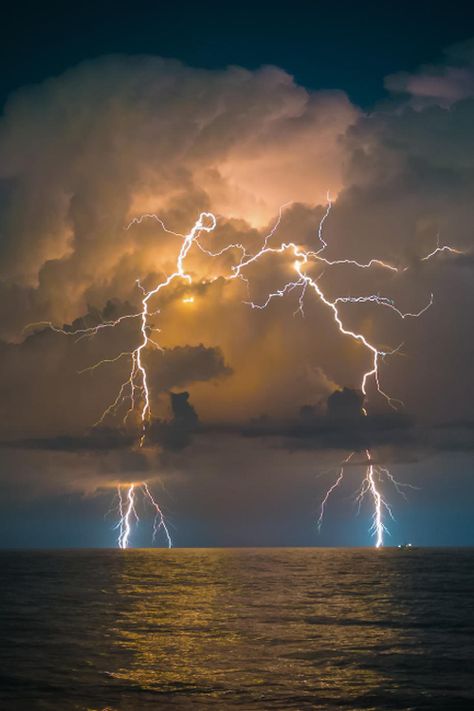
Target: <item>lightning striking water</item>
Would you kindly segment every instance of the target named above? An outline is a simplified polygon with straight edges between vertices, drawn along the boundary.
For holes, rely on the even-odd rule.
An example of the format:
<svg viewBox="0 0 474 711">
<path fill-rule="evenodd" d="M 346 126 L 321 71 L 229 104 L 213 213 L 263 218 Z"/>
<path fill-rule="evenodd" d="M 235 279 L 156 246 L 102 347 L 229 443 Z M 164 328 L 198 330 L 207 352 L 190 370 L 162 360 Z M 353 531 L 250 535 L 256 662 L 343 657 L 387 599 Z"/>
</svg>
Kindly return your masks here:
<svg viewBox="0 0 474 711">
<path fill-rule="evenodd" d="M 123 485 L 117 485 L 117 491 L 119 520 L 116 526 L 119 532 L 118 539 L 118 547 L 126 550 L 129 546 L 133 523 L 139 523 L 139 516 L 137 512 L 137 494 L 141 496 L 143 502 L 148 503 L 152 508 L 154 512 L 153 533 L 153 542 L 155 541 L 158 534 L 162 529 L 166 540 L 168 548 L 172 548 L 172 540 L 162 510 L 154 498 L 146 482 L 126 484 L 126 495 L 123 491 Z"/>
<path fill-rule="evenodd" d="M 118 525 L 119 531 L 118 544 L 121 549 L 126 549 L 128 545 L 132 522 L 132 518 L 138 519 L 135 507 L 135 485 L 131 484 L 128 489 L 125 504 L 122 495 L 122 491 L 120 485 L 118 489 L 120 519 Z"/>
<path fill-rule="evenodd" d="M 367 387 L 370 380 L 374 382 L 377 391 L 393 409 L 397 409 L 397 404 L 403 403 L 382 390 L 380 379 L 380 362 L 387 356 L 392 355 L 399 351 L 401 345 L 389 351 L 380 349 L 362 334 L 345 326 L 338 308 L 340 304 L 352 304 L 371 303 L 391 310 L 402 319 L 420 317 L 433 305 L 433 293 L 425 305 L 416 312 L 402 312 L 390 298 L 376 294 L 362 296 L 340 296 L 332 300 L 326 296 L 319 283 L 323 274 L 316 279 L 309 276 L 306 272 L 307 267 L 318 263 L 326 267 L 334 267 L 340 265 L 347 265 L 364 270 L 375 268 L 385 269 L 395 273 L 407 271 L 408 267 L 398 267 L 374 257 L 365 263 L 350 258 L 331 260 L 321 255 L 328 246 L 323 234 L 323 226 L 329 216 L 333 203 L 328 193 L 327 206 L 319 225 L 317 234 L 320 247 L 316 251 L 306 250 L 292 242 L 282 243 L 276 247 L 269 246 L 269 242 L 281 220 L 282 207 L 276 225 L 266 237 L 260 250 L 255 255 L 249 255 L 241 244 L 230 245 L 225 249 L 236 249 L 241 251 L 241 261 L 232 268 L 233 272 L 229 279 L 240 278 L 249 283 L 243 273 L 244 269 L 267 254 L 278 254 L 289 253 L 293 260 L 293 269 L 297 278 L 286 283 L 282 288 L 270 293 L 261 304 L 250 300 L 246 302 L 254 309 L 265 310 L 274 299 L 284 297 L 289 293 L 299 289 L 298 307 L 294 314 L 300 313 L 304 318 L 304 299 L 308 289 L 312 290 L 320 301 L 331 313 L 336 326 L 341 334 L 361 344 L 367 351 L 369 358 L 369 367 L 361 376 L 360 387 L 364 400 L 367 401 Z M 397 492 L 404 495 L 401 487 L 408 486 L 397 481 L 386 467 L 381 467 L 374 464 L 373 455 L 370 449 L 365 449 L 365 475 L 356 497 L 358 510 L 366 496 L 371 496 L 373 504 L 373 511 L 371 531 L 375 538 L 375 547 L 380 548 L 384 542 L 384 533 L 388 532 L 384 522 L 384 511 L 393 519 L 392 509 L 385 499 L 380 486 L 381 480 L 385 477 L 395 488 Z M 326 506 L 331 495 L 340 485 L 344 477 L 344 465 L 350 461 L 356 452 L 352 452 L 341 464 L 336 480 L 328 489 L 322 500 L 317 525 L 321 530 Z M 460 251 L 446 245 L 440 245 L 438 236 L 437 247 L 419 261 L 428 261 L 440 253 L 460 254 Z M 365 416 L 369 415 L 364 405 L 361 412 Z M 207 250 L 203 251 L 212 256 L 217 255 Z"/>
<path fill-rule="evenodd" d="M 402 312 L 391 299 L 377 294 L 358 296 L 339 296 L 331 300 L 319 285 L 324 272 L 316 278 L 310 277 L 306 270 L 314 264 L 327 268 L 348 265 L 360 270 L 381 269 L 397 273 L 408 271 L 408 267 L 398 267 L 377 258 L 364 262 L 348 258 L 331 260 L 322 255 L 328 245 L 324 238 L 323 228 L 334 204 L 328 194 L 327 206 L 317 229 L 318 247 L 317 251 L 306 250 L 292 242 L 283 242 L 274 247 L 271 243 L 281 223 L 284 211 L 291 203 L 287 203 L 280 208 L 276 222 L 264 238 L 261 246 L 253 255 L 240 243 L 229 244 L 215 252 L 201 245 L 200 234 L 213 232 L 218 221 L 212 212 L 202 212 L 189 233 L 185 235 L 169 230 L 156 214 L 146 214 L 133 219 L 126 229 L 147 219 L 155 220 L 165 232 L 181 239 L 174 272 L 147 291 L 137 279 L 137 285 L 142 295 L 141 310 L 91 327 L 72 330 L 62 329 L 49 322 L 41 322 L 30 326 L 46 326 L 54 331 L 80 340 L 94 336 L 105 329 L 114 328 L 127 319 L 139 319 L 140 341 L 134 349 L 100 361 L 79 372 L 90 371 L 126 358 L 130 358 L 130 370 L 127 378 L 121 385 L 115 398 L 105 409 L 94 426 L 102 424 L 107 416 L 117 414 L 119 408 L 128 402 L 128 408 L 123 417 L 124 425 L 133 412 L 140 422 L 139 447 L 143 446 L 151 413 L 150 392 L 144 354 L 148 347 L 162 349 L 151 333 L 158 330 L 149 326 L 149 318 L 160 311 L 150 309 L 150 302 L 177 279 L 192 284 L 192 278 L 185 268 L 185 260 L 194 245 L 211 258 L 218 257 L 228 252 L 240 253 L 240 259 L 231 268 L 231 272 L 223 277 L 228 281 L 241 279 L 250 291 L 249 279 L 245 275 L 246 268 L 258 262 L 267 254 L 288 254 L 293 261 L 292 266 L 296 278 L 270 294 L 261 304 L 250 300 L 246 302 L 253 309 L 265 310 L 274 299 L 284 297 L 291 292 L 299 290 L 297 313 L 304 317 L 304 299 L 309 289 L 331 313 L 336 327 L 341 334 L 363 345 L 369 357 L 369 366 L 361 376 L 360 388 L 365 402 L 369 380 L 373 381 L 377 391 L 394 410 L 400 402 L 382 389 L 380 379 L 380 361 L 397 352 L 401 346 L 388 351 L 378 348 L 363 334 L 345 326 L 339 310 L 341 304 L 371 303 L 390 310 L 402 319 L 420 317 L 433 305 L 433 294 L 417 312 Z M 379 485 L 383 478 L 391 482 L 399 494 L 405 495 L 400 487 L 407 486 L 397 482 L 387 468 L 376 466 L 370 449 L 365 449 L 365 475 L 356 497 L 359 509 L 366 496 L 371 496 L 373 504 L 373 520 L 371 529 L 375 537 L 376 548 L 382 546 L 386 529 L 383 515 L 384 511 L 393 518 L 392 510 L 384 498 Z M 127 548 L 133 523 L 138 521 L 136 506 L 137 489 L 155 510 L 154 536 L 162 528 L 171 547 L 171 539 L 161 511 L 146 483 L 130 484 L 125 497 L 119 486 L 119 548 Z M 322 501 L 317 526 L 321 528 L 327 503 L 331 495 L 344 479 L 344 466 L 355 456 L 353 451 L 341 464 L 336 481 L 329 487 Z M 438 236 L 437 247 L 419 260 L 427 261 L 444 252 L 460 254 L 459 250 L 446 245 L 440 245 Z M 194 297 L 190 296 L 182 300 L 191 304 Z M 368 416 L 364 405 L 362 414 Z"/>
<path fill-rule="evenodd" d="M 216 225 L 216 218 L 212 213 L 202 212 L 189 233 L 184 235 L 168 230 L 160 218 L 155 215 L 144 215 L 131 221 L 126 230 L 134 224 L 140 224 L 145 217 L 155 219 L 165 232 L 180 238 L 182 242 L 176 260 L 176 270 L 148 291 L 136 280 L 142 295 L 140 312 L 121 316 L 117 319 L 103 322 L 93 327 L 67 330 L 56 326 L 50 322 L 39 322 L 25 327 L 45 326 L 55 332 L 74 337 L 78 340 L 95 336 L 106 328 L 115 328 L 124 321 L 130 319 L 139 319 L 141 340 L 133 350 L 119 353 L 116 357 L 104 359 L 79 372 L 93 371 L 102 366 L 115 363 L 123 358 L 130 358 L 130 369 L 128 377 L 122 384 L 113 402 L 106 407 L 94 426 L 101 424 L 108 415 L 116 414 L 121 405 L 128 402 L 129 406 L 123 417 L 124 425 L 132 413 L 138 414 L 140 425 L 139 447 L 143 446 L 146 433 L 146 427 L 151 418 L 150 391 L 147 372 L 143 358 L 145 350 L 149 347 L 163 349 L 150 335 L 154 330 L 148 324 L 149 317 L 158 314 L 158 310 L 150 311 L 150 301 L 174 281 L 180 279 L 188 283 L 192 283 L 192 276 L 185 271 L 185 260 L 193 244 L 202 232 L 212 232 Z M 153 541 L 161 528 L 165 532 L 168 547 L 172 546 L 170 534 L 161 510 L 145 481 L 138 485 L 133 483 L 129 486 L 125 498 L 120 485 L 118 489 L 119 529 L 118 546 L 125 550 L 128 546 L 133 522 L 138 520 L 136 501 L 137 488 L 154 509 L 155 513 L 153 536 Z M 193 296 L 182 301 L 193 302 Z"/>
</svg>

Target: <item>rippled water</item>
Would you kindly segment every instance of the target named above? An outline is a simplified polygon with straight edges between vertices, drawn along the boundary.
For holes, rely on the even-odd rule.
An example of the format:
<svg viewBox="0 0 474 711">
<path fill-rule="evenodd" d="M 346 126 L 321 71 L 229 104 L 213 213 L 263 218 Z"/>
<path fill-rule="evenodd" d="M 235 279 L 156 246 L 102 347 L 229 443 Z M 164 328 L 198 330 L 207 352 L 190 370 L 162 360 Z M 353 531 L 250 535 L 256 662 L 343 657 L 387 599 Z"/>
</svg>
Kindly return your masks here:
<svg viewBox="0 0 474 711">
<path fill-rule="evenodd" d="M 1 612 L 0 707 L 4 711 L 27 709 L 106 709 L 138 711 L 142 709 L 355 709 L 474 709 L 474 550 L 245 549 L 213 550 L 169 550 L 91 551 L 0 553 L 2 585 L 0 593 Z"/>
</svg>

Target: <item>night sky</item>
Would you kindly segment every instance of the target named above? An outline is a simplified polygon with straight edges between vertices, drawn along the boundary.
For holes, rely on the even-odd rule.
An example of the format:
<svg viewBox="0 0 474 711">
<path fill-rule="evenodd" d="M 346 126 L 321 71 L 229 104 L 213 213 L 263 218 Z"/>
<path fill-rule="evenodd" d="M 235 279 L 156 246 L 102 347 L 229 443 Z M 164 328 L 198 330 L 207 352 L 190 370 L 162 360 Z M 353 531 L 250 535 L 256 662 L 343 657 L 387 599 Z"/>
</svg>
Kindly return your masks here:
<svg viewBox="0 0 474 711">
<path fill-rule="evenodd" d="M 363 502 L 359 515 L 353 497 L 364 475 L 364 451 L 370 447 L 376 464 L 410 485 L 405 498 L 386 483 L 380 484 L 396 520 L 387 519 L 386 545 L 473 545 L 473 366 L 474 8 L 432 3 L 328 3 L 298 1 L 286 4 L 150 3 L 17 4 L 1 24 L 0 131 L 0 545 L 8 547 L 115 546 L 116 512 L 110 510 L 117 485 L 147 481 L 164 509 L 176 546 L 275 545 L 372 545 L 370 500 Z M 340 304 L 345 324 L 385 352 L 399 349 L 380 363 L 382 389 L 404 403 L 392 408 L 369 381 L 365 403 L 359 395 L 362 374 L 371 367 L 366 348 L 339 332 L 331 315 L 314 293 L 305 293 L 303 317 L 297 289 L 273 300 L 265 310 L 252 309 L 248 301 L 260 304 L 294 278 L 293 256 L 267 253 L 244 273 L 247 281 L 226 279 L 239 257 L 234 249 L 214 258 L 194 246 L 185 265 L 193 281 L 175 279 L 154 302 L 151 320 L 160 349 L 147 348 L 144 357 L 150 385 L 151 413 L 142 447 L 139 408 L 123 423 L 123 408 L 93 427 L 128 375 L 130 357 L 140 335 L 138 320 L 127 319 L 89 339 L 66 334 L 138 312 L 142 296 L 137 279 L 147 291 L 175 270 L 180 240 L 151 218 L 129 224 L 142 214 L 156 213 L 173 232 L 188 233 L 203 210 L 217 215 L 216 230 L 202 235 L 203 248 L 214 252 L 237 242 L 254 255 L 284 208 L 272 246 L 291 241 L 306 251 L 318 248 L 318 226 L 326 213 L 328 190 L 334 204 L 323 225 L 329 260 L 388 261 L 399 270 L 315 266 L 311 273 L 328 297 L 384 296 L 403 313 L 419 313 L 433 296 L 433 305 L 419 318 L 402 318 L 389 307 L 368 303 Z M 351 452 L 342 487 L 329 501 L 320 535 L 315 528 L 321 499 Z M 133 532 L 133 545 L 150 545 L 150 514 Z M 422 259 L 446 243 L 457 250 Z M 116 361 L 81 373 L 103 359 Z"/>
</svg>

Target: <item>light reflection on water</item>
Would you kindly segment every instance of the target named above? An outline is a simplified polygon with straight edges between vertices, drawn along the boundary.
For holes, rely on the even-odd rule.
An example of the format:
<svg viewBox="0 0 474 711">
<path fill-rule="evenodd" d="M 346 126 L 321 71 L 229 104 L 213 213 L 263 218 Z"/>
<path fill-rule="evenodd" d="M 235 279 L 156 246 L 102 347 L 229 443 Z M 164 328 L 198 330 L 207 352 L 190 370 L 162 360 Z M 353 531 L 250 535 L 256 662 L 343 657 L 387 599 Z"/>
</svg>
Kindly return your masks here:
<svg viewBox="0 0 474 711">
<path fill-rule="evenodd" d="M 326 709 L 474 709 L 472 675 L 474 612 L 471 602 L 474 589 L 474 550 L 392 550 L 277 549 L 213 550 L 78 551 L 46 553 L 0 553 L 4 582 L 1 597 L 2 628 L 0 708 L 5 711 L 27 709 L 115 709 L 122 711 L 163 708 Z"/>
</svg>

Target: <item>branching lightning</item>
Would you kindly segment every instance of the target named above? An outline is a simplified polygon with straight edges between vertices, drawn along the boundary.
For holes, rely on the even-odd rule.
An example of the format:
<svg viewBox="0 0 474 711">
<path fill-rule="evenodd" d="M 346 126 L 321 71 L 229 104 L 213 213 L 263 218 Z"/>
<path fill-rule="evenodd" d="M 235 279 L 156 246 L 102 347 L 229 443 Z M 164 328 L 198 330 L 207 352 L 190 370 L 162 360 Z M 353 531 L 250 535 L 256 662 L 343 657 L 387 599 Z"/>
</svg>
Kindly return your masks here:
<svg viewBox="0 0 474 711">
<path fill-rule="evenodd" d="M 141 431 L 139 445 L 143 445 L 146 433 L 146 427 L 151 418 L 150 392 L 147 372 L 143 360 L 145 350 L 150 347 L 162 350 L 158 342 L 150 334 L 158 330 L 150 327 L 148 323 L 149 318 L 157 314 L 159 310 L 150 311 L 150 301 L 179 278 L 191 285 L 193 277 L 185 271 L 185 260 L 193 244 L 202 232 L 212 232 L 216 227 L 216 218 L 212 213 L 202 212 L 189 233 L 185 236 L 167 229 L 161 219 L 155 215 L 144 215 L 131 221 L 126 229 L 135 224 L 139 224 L 146 218 L 154 218 L 166 232 L 180 238 L 182 242 L 176 260 L 176 270 L 150 290 L 146 290 L 138 279 L 136 283 L 142 295 L 140 312 L 124 315 L 114 320 L 105 321 L 93 327 L 76 329 L 62 329 L 47 321 L 30 324 L 25 329 L 44 326 L 55 332 L 68 336 L 76 337 L 76 341 L 95 336 L 105 329 L 116 327 L 124 321 L 130 319 L 138 319 L 141 339 L 138 345 L 132 351 L 125 351 L 113 358 L 104 359 L 81 370 L 80 373 L 95 370 L 102 366 L 115 363 L 123 358 L 130 358 L 130 369 L 128 377 L 121 385 L 115 398 L 104 410 L 94 426 L 102 424 L 106 417 L 117 412 L 122 405 L 128 402 L 129 406 L 123 417 L 124 425 L 133 413 L 138 413 Z M 182 301 L 191 302 L 194 297 L 189 297 Z"/>
<path fill-rule="evenodd" d="M 322 274 L 315 280 L 306 273 L 307 266 L 317 263 L 327 268 L 342 265 L 347 265 L 363 270 L 378 268 L 397 273 L 408 271 L 408 267 L 398 267 L 374 257 L 365 263 L 352 259 L 328 259 L 321 255 L 328 246 L 323 234 L 323 226 L 329 216 L 333 203 L 328 193 L 327 206 L 319 225 L 317 234 L 320 247 L 316 251 L 304 250 L 293 242 L 283 243 L 276 247 L 269 246 L 269 242 L 282 218 L 282 207 L 275 226 L 267 236 L 260 250 L 255 255 L 249 255 L 241 244 L 230 245 L 225 249 L 236 249 L 241 251 L 241 261 L 234 267 L 230 279 L 240 278 L 247 282 L 243 273 L 246 267 L 262 258 L 265 254 L 278 254 L 289 253 L 292 259 L 296 279 L 288 282 L 281 288 L 269 294 L 261 304 L 250 300 L 246 302 L 254 309 L 265 310 L 274 299 L 283 297 L 295 290 L 300 290 L 296 312 L 304 316 L 304 299 L 308 289 L 314 292 L 318 299 L 331 313 L 337 328 L 341 334 L 361 344 L 367 351 L 369 358 L 369 367 L 361 376 L 360 389 L 366 402 L 368 382 L 372 379 L 377 391 L 394 410 L 403 403 L 382 390 L 380 378 L 380 364 L 383 359 L 398 352 L 401 345 L 389 351 L 380 349 L 360 333 L 346 327 L 339 311 L 339 304 L 352 304 L 371 303 L 389 309 L 402 319 L 420 317 L 432 306 L 434 298 L 432 293 L 426 304 L 416 312 L 402 312 L 390 298 L 376 294 L 361 296 L 340 296 L 332 300 L 326 296 L 320 285 Z M 365 476 L 356 495 L 358 511 L 366 496 L 370 496 L 373 504 L 373 512 L 371 529 L 377 549 L 384 544 L 384 534 L 388 532 L 384 522 L 384 513 L 393 519 L 392 509 L 384 497 L 380 484 L 384 478 L 392 484 L 397 492 L 404 497 L 403 487 L 410 486 L 398 482 L 386 467 L 376 466 L 371 449 L 365 449 Z M 344 466 L 355 456 L 353 451 L 341 464 L 337 477 L 322 499 L 317 525 L 319 531 L 322 525 L 326 506 L 331 495 L 340 485 L 344 477 Z M 440 245 L 438 236 L 437 247 L 419 260 L 427 261 L 441 253 L 460 254 L 460 251 L 447 245 Z M 364 416 L 369 415 L 364 405 L 362 412 Z M 207 251 L 212 256 L 216 255 Z"/>
<path fill-rule="evenodd" d="M 317 522 L 318 531 L 320 531 L 323 522 L 325 510 L 326 505 L 333 491 L 339 486 L 342 481 L 344 477 L 344 465 L 348 463 L 351 460 L 355 453 L 351 452 L 343 461 L 340 466 L 339 472 L 337 477 L 334 483 L 330 486 L 322 500 L 320 506 L 320 513 Z"/>
<path fill-rule="evenodd" d="M 192 283 L 192 276 L 185 271 L 185 260 L 193 244 L 201 232 L 212 232 L 216 225 L 216 218 L 212 213 L 202 212 L 189 233 L 184 235 L 168 230 L 160 218 L 155 215 L 144 215 L 131 221 L 126 230 L 134 224 L 139 224 L 146 218 L 153 218 L 158 222 L 164 231 L 182 239 L 181 246 L 177 255 L 175 271 L 150 290 L 146 290 L 138 279 L 137 284 L 142 294 L 140 312 L 125 315 L 113 320 L 103 322 L 93 327 L 67 330 L 56 326 L 50 322 L 41 322 L 28 325 L 27 329 L 44 325 L 55 332 L 74 337 L 78 340 L 95 336 L 103 330 L 116 327 L 124 321 L 130 319 L 139 319 L 141 339 L 138 345 L 131 351 L 122 352 L 115 357 L 104 359 L 80 371 L 82 373 L 95 370 L 99 367 L 115 363 L 124 358 L 130 358 L 130 369 L 128 377 L 122 384 L 114 400 L 105 409 L 94 426 L 101 424 L 108 415 L 115 414 L 123 404 L 128 403 L 128 408 L 123 417 L 124 425 L 132 413 L 137 413 L 140 421 L 140 431 L 139 446 L 142 447 L 145 439 L 147 424 L 151 418 L 150 392 L 147 372 L 143 358 L 145 350 L 149 347 L 161 349 L 161 345 L 150 335 L 154 331 L 147 322 L 150 316 L 156 315 L 159 311 L 150 311 L 150 301 L 174 281 L 180 279 L 188 283 Z M 133 523 L 139 521 L 136 506 L 137 491 L 153 507 L 155 514 L 153 530 L 153 541 L 160 530 L 164 531 L 168 547 L 172 546 L 170 533 L 159 505 L 154 498 L 146 482 L 137 484 L 133 483 L 128 486 L 126 496 L 122 490 L 122 486 L 117 486 L 119 521 L 117 527 L 119 531 L 118 546 L 123 549 L 128 548 Z M 191 302 L 194 297 L 189 297 L 186 301 Z"/>
<path fill-rule="evenodd" d="M 117 491 L 119 520 L 116 526 L 119 532 L 118 539 L 118 547 L 122 549 L 128 549 L 133 525 L 139 522 L 139 516 L 137 512 L 137 494 L 139 494 L 144 502 L 149 504 L 152 508 L 154 513 L 153 532 L 152 540 L 154 541 L 161 529 L 163 531 L 167 544 L 168 548 L 172 548 L 172 540 L 162 510 L 154 498 L 146 481 L 125 485 L 126 493 L 123 492 L 124 485 L 117 485 Z"/>
<path fill-rule="evenodd" d="M 358 296 L 339 296 L 331 300 L 320 286 L 324 271 L 316 279 L 308 275 L 308 268 L 316 264 L 325 269 L 347 265 L 359 270 L 381 269 L 396 273 L 406 272 L 409 267 L 398 267 L 374 257 L 365 263 L 352 259 L 328 259 L 323 255 L 328 245 L 324 238 L 324 224 L 329 217 L 333 204 L 328 194 L 326 208 L 317 230 L 318 248 L 314 251 L 305 249 L 292 242 L 282 242 L 277 247 L 270 244 L 276 234 L 288 203 L 280 208 L 277 220 L 255 253 L 251 255 L 241 243 L 229 244 L 217 251 L 212 251 L 201 244 L 200 235 L 214 231 L 217 221 L 214 213 L 202 212 L 189 233 L 185 235 L 169 230 L 156 214 L 148 214 L 132 219 L 126 230 L 146 219 L 155 220 L 165 232 L 179 238 L 182 242 L 177 255 L 175 270 L 150 290 L 145 289 L 138 279 L 136 283 L 141 293 L 141 310 L 91 327 L 74 330 L 62 329 L 49 322 L 41 322 L 30 326 L 46 326 L 55 332 L 80 339 L 93 337 L 105 329 L 116 327 L 125 320 L 138 319 L 140 336 L 139 344 L 131 351 L 125 351 L 112 358 L 104 359 L 80 371 L 91 371 L 126 358 L 131 362 L 127 379 L 122 383 L 114 399 L 105 409 L 95 424 L 99 425 L 109 416 L 118 414 L 121 407 L 128 406 L 123 416 L 124 424 L 132 414 L 136 415 L 140 425 L 139 446 L 143 446 L 151 416 L 151 397 L 144 355 L 147 348 L 162 348 L 151 334 L 159 330 L 149 325 L 149 318 L 160 311 L 151 309 L 152 300 L 176 280 L 192 284 L 192 278 L 185 268 L 186 258 L 194 244 L 202 253 L 214 258 L 233 251 L 240 257 L 225 277 L 227 281 L 241 279 L 250 291 L 249 279 L 245 275 L 245 269 L 270 254 L 288 255 L 292 261 L 292 267 L 295 277 L 279 289 L 268 294 L 261 304 L 250 299 L 246 302 L 252 309 L 265 310 L 275 298 L 282 298 L 294 291 L 299 292 L 297 313 L 304 317 L 304 301 L 308 292 L 312 292 L 332 316 L 336 327 L 342 335 L 361 344 L 366 351 L 369 359 L 367 370 L 361 375 L 360 389 L 366 402 L 369 381 L 373 382 L 378 392 L 394 410 L 401 403 L 383 390 L 380 378 L 380 365 L 384 358 L 397 352 L 400 346 L 390 350 L 382 350 L 371 342 L 364 334 L 348 328 L 344 323 L 339 308 L 342 304 L 373 304 L 392 311 L 401 319 L 418 318 L 433 305 L 433 294 L 417 312 L 403 312 L 390 298 L 377 294 Z M 377 465 L 370 449 L 365 449 L 365 475 L 356 496 L 356 502 L 359 509 L 365 498 L 370 496 L 373 506 L 372 529 L 376 547 L 382 546 L 385 532 L 384 513 L 393 519 L 392 509 L 385 499 L 380 486 L 382 480 L 390 482 L 401 495 L 403 485 L 396 481 L 388 469 Z M 120 548 L 128 548 L 133 525 L 138 521 L 136 505 L 139 493 L 155 510 L 154 537 L 162 529 L 170 548 L 172 543 L 162 512 L 145 482 L 129 484 L 126 493 L 118 486 L 119 537 L 118 544 Z M 321 529 L 328 500 L 344 479 L 345 466 L 355 457 L 352 451 L 341 464 L 336 479 L 328 489 L 321 503 L 317 526 Z M 448 245 L 440 245 L 438 237 L 437 247 L 419 261 L 428 261 L 440 253 L 461 253 Z M 190 296 L 182 300 L 191 304 L 194 297 Z M 368 416 L 364 405 L 363 415 Z"/>
</svg>

